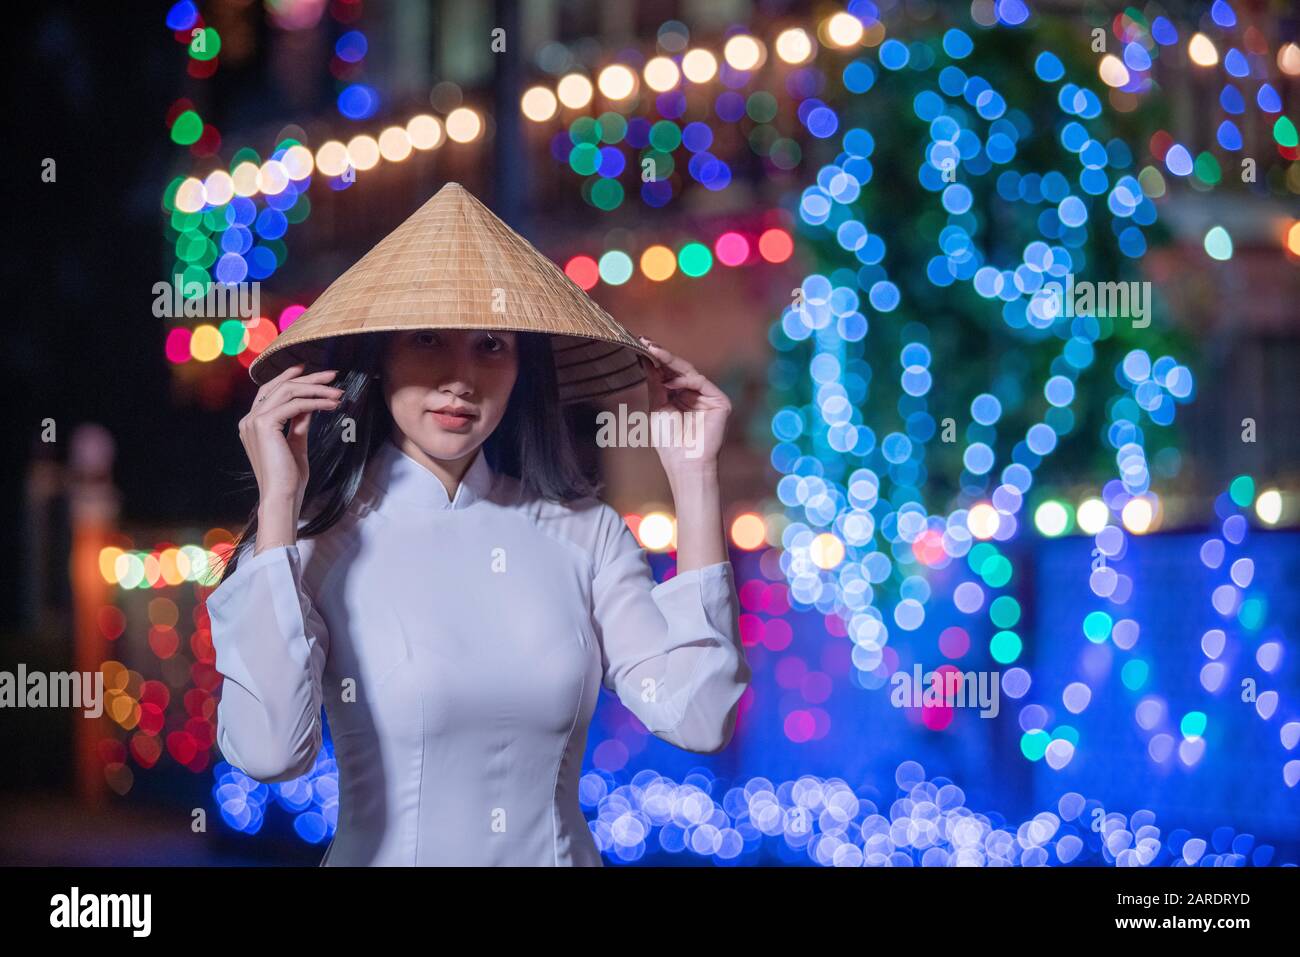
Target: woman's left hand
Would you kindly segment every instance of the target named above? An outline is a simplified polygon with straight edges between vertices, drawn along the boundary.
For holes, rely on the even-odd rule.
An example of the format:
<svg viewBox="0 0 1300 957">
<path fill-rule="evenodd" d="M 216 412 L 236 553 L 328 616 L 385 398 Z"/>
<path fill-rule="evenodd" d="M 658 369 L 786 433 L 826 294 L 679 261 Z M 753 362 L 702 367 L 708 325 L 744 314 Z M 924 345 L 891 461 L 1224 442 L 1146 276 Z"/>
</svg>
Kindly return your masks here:
<svg viewBox="0 0 1300 957">
<path fill-rule="evenodd" d="M 646 362 L 652 436 L 670 437 L 673 441 L 659 443 L 656 448 L 664 468 L 670 477 L 700 467 L 715 468 L 731 406 L 729 399 L 717 386 L 701 374 L 686 360 L 671 353 L 652 341 L 640 336 L 641 341 L 662 364 L 657 369 Z"/>
</svg>

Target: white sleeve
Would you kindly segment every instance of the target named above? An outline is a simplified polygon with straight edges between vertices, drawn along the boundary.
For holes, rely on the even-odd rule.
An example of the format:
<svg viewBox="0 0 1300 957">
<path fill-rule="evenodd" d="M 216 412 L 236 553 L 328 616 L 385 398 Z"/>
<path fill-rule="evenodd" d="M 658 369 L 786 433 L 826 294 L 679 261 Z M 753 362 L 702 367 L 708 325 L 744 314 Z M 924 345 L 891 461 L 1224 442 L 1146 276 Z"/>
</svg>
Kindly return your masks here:
<svg viewBox="0 0 1300 957">
<path fill-rule="evenodd" d="M 731 742 L 739 700 L 752 679 L 739 632 L 738 603 L 732 565 L 727 561 L 682 573 L 656 585 L 644 551 L 616 510 L 606 506 L 603 511 L 602 548 L 593 585 L 594 624 L 601 649 L 604 687 L 616 693 L 622 703 L 638 717 L 650 732 L 684 750 L 700 753 L 715 753 Z"/>
<path fill-rule="evenodd" d="M 303 585 L 302 558 L 297 545 L 276 547 L 241 559 L 233 574 L 211 593 L 207 600 L 216 669 L 224 679 L 218 710 L 217 744 L 227 760 L 256 780 L 270 782 L 290 780 L 311 771 L 322 743 L 321 679 L 328 650 L 328 634 Z"/>
</svg>

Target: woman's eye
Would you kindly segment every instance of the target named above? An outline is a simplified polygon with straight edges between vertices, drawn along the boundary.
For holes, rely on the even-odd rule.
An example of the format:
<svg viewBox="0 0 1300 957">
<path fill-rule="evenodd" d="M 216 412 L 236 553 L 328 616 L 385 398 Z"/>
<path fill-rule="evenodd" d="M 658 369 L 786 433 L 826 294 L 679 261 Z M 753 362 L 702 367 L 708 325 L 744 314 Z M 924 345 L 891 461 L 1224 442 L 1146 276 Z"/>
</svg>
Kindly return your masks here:
<svg viewBox="0 0 1300 957">
<path fill-rule="evenodd" d="M 437 340 L 436 334 L 429 332 L 421 332 L 416 335 L 417 342 L 422 345 L 431 345 L 436 344 Z"/>
<path fill-rule="evenodd" d="M 483 340 L 483 346 L 484 350 L 492 353 L 503 351 L 506 347 L 504 341 L 496 337 L 489 337 Z"/>
</svg>

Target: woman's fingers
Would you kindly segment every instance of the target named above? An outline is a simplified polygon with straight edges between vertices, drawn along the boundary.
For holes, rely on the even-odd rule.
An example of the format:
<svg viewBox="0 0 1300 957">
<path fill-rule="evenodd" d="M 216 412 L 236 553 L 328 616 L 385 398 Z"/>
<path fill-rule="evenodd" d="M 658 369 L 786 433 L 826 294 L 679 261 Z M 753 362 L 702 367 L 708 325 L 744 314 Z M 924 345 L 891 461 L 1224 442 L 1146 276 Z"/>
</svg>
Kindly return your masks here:
<svg viewBox="0 0 1300 957">
<path fill-rule="evenodd" d="M 293 371 L 305 368 L 300 364 L 290 367 L 278 376 L 264 384 L 258 391 L 253 403 L 253 412 L 259 411 L 272 401 L 272 396 L 281 392 L 284 386 L 291 383 L 327 383 L 337 376 L 337 370 L 324 370 L 303 375 L 293 375 Z"/>
<path fill-rule="evenodd" d="M 256 476 L 262 501 L 281 503 L 288 501 L 301 503 L 308 476 L 307 448 L 309 423 L 314 412 L 338 410 L 345 390 L 327 384 L 338 375 L 338 370 L 324 370 L 303 374 L 304 364 L 295 363 L 260 387 L 248 412 L 239 422 L 240 437 Z M 296 504 L 295 515 L 285 526 L 291 530 L 296 525 Z M 289 426 L 287 436 L 284 431 L 287 422 Z"/>
<path fill-rule="evenodd" d="M 265 402 L 259 403 L 260 407 L 255 407 L 254 414 L 260 416 L 270 415 L 281 424 L 286 420 L 280 410 L 285 403 L 296 398 L 320 398 L 341 399 L 344 391 L 333 386 L 292 381 L 282 384 L 274 393 L 269 393 Z"/>
<path fill-rule="evenodd" d="M 319 372 L 291 378 L 272 386 L 255 400 L 254 411 L 258 411 L 259 406 L 263 407 L 276 401 L 277 396 L 283 397 L 284 390 L 291 386 L 299 384 L 326 384 L 338 373 L 331 371 Z"/>
<path fill-rule="evenodd" d="M 710 389 L 712 385 L 706 377 L 699 373 L 693 372 L 677 374 L 663 381 L 664 387 L 668 389 L 689 389 L 702 392 Z"/>
<path fill-rule="evenodd" d="M 684 358 L 677 356 L 645 337 L 639 339 L 661 364 L 657 374 L 648 374 L 651 408 L 661 408 L 671 404 L 683 409 L 702 409 L 729 415 L 731 406 L 726 394 Z"/>
<path fill-rule="evenodd" d="M 645 367 L 649 404 L 652 409 L 657 408 L 665 404 L 667 400 L 667 392 L 663 385 L 660 372 L 649 359 L 641 357 Z"/>
<path fill-rule="evenodd" d="M 305 364 L 301 363 L 296 363 L 286 368 L 286 369 L 263 385 L 263 389 L 268 388 L 278 383 L 294 377 L 305 369 Z"/>
<path fill-rule="evenodd" d="M 662 364 L 661 373 L 666 375 L 668 371 L 679 373 L 695 372 L 694 367 L 686 360 L 670 352 L 651 340 L 641 337 L 641 341 L 656 357 Z"/>
<path fill-rule="evenodd" d="M 255 405 L 276 386 L 290 378 L 292 378 L 301 373 L 305 365 L 298 363 L 290 366 L 276 376 L 266 382 L 258 389 L 254 402 Z"/>
<path fill-rule="evenodd" d="M 287 436 L 288 445 L 295 456 L 299 461 L 304 461 L 307 453 L 308 435 L 312 412 L 305 412 L 291 418 Z"/>
<path fill-rule="evenodd" d="M 302 382 L 327 382 L 337 376 L 337 370 L 324 370 L 307 374 L 293 378 L 291 381 Z"/>
<path fill-rule="evenodd" d="M 641 341 L 651 350 L 662 363 L 657 384 L 665 396 L 668 391 L 686 390 L 698 392 L 702 396 L 716 399 L 724 396 L 720 389 L 706 377 L 697 371 L 691 363 L 683 358 L 675 355 L 652 341 L 641 336 Z"/>
<path fill-rule="evenodd" d="M 258 417 L 259 422 L 276 429 L 282 428 L 285 422 L 305 412 L 334 410 L 338 405 L 340 400 L 335 397 L 300 397 L 287 399 Z"/>
<path fill-rule="evenodd" d="M 323 383 L 314 383 L 297 380 L 285 384 L 277 391 L 276 396 L 279 400 L 307 396 L 342 396 L 344 389 Z M 269 405 L 276 405 L 276 400 L 268 399 Z"/>
<path fill-rule="evenodd" d="M 290 434 L 297 437 L 306 436 L 310 423 L 311 417 L 310 413 L 302 413 L 292 418 L 290 422 Z"/>
</svg>

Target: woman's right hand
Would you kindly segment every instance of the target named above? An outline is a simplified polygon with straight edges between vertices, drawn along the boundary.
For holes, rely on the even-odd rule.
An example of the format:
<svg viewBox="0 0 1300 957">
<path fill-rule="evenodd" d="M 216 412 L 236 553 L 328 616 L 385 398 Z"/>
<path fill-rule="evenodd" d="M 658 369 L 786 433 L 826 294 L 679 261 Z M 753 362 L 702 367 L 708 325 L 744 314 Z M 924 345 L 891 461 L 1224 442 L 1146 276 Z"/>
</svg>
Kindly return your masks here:
<svg viewBox="0 0 1300 957">
<path fill-rule="evenodd" d="M 258 520 L 255 553 L 275 546 L 295 543 L 298 518 L 309 475 L 307 452 L 308 429 L 313 411 L 336 409 L 344 391 L 326 384 L 338 374 L 336 369 L 302 375 L 305 365 L 295 364 L 260 387 L 248 413 L 239 423 L 240 438 L 254 471 L 259 491 Z M 286 423 L 290 425 L 286 435 L 284 429 Z"/>
</svg>

